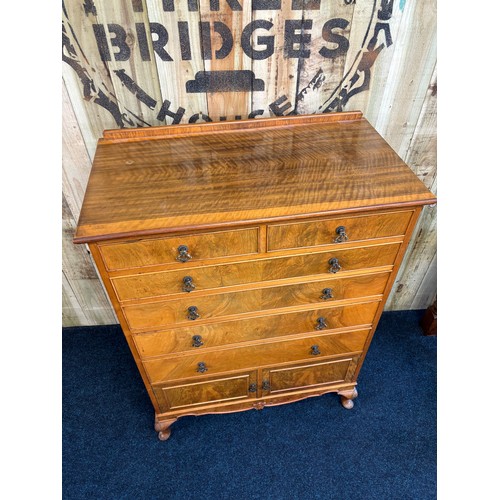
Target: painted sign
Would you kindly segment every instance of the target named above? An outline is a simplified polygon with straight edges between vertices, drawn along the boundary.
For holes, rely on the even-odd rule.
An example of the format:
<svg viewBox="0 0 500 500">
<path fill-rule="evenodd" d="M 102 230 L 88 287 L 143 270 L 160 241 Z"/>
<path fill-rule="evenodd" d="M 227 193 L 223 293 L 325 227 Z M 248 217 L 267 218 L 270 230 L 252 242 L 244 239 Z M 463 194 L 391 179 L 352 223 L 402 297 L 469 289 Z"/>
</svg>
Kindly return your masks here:
<svg viewBox="0 0 500 500">
<path fill-rule="evenodd" d="M 392 44 L 390 23 L 395 0 L 115 0 L 115 8 L 110 7 L 110 0 L 81 0 L 77 6 L 75 0 L 71 5 L 63 3 L 62 58 L 74 71 L 80 83 L 83 98 L 110 113 L 118 127 L 248 118 L 262 116 L 341 111 L 353 96 L 369 88 L 372 68 L 381 51 Z"/>
</svg>

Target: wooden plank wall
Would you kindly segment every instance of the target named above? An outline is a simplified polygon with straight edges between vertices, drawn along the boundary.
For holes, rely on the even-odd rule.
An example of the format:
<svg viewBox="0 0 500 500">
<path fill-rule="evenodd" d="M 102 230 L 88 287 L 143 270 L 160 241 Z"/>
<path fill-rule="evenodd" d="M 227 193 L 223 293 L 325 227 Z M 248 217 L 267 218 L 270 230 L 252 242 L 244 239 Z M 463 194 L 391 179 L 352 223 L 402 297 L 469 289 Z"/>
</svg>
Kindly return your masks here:
<svg viewBox="0 0 500 500">
<path fill-rule="evenodd" d="M 62 18 L 63 167 L 62 172 L 63 326 L 111 324 L 117 321 L 86 247 L 71 244 L 97 141 L 104 129 L 279 115 L 315 113 L 359 109 L 432 191 L 436 193 L 436 111 L 437 89 L 436 51 L 436 0 L 64 0 Z M 391 310 L 424 309 L 436 298 L 436 208 L 426 206 L 385 309 Z M 227 91 L 236 81 L 218 81 L 219 88 L 203 87 L 198 78 L 202 71 L 238 73 L 240 86 L 249 73 L 253 78 L 253 86 L 239 91 Z M 197 92 L 187 92 L 187 81 L 201 86 Z"/>
</svg>

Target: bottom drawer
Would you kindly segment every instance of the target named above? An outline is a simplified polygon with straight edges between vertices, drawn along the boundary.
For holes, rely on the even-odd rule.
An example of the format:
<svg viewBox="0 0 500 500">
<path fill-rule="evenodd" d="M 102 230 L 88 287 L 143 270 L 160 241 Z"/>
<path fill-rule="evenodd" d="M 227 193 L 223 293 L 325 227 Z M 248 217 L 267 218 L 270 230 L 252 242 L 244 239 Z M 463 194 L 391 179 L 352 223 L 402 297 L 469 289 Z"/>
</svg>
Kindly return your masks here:
<svg viewBox="0 0 500 500">
<path fill-rule="evenodd" d="M 200 405 L 252 399 L 256 397 L 256 371 L 218 378 L 207 379 L 174 385 L 170 385 L 153 386 L 153 390 L 157 398 L 160 407 L 160 411 L 163 412 L 190 407 L 195 407 Z"/>
<path fill-rule="evenodd" d="M 329 385 L 339 383 L 346 383 L 351 382 L 359 357 L 356 357 L 332 360 L 321 362 L 303 364 L 279 368 L 274 368 L 263 370 L 262 396 L 277 394 L 297 390 L 310 388 L 314 386 Z"/>
</svg>

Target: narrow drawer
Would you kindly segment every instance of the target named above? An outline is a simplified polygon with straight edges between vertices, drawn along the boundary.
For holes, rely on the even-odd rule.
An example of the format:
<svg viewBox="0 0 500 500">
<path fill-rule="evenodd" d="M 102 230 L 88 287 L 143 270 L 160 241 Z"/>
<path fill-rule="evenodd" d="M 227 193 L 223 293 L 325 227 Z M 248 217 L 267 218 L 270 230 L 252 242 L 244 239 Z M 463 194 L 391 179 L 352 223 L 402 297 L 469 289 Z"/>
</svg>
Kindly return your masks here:
<svg viewBox="0 0 500 500">
<path fill-rule="evenodd" d="M 189 378 L 222 373 L 234 370 L 243 370 L 305 360 L 312 360 L 317 361 L 324 357 L 361 352 L 369 333 L 369 329 L 364 330 L 337 334 L 311 336 L 302 339 L 260 344 L 257 345 L 202 353 L 174 358 L 156 358 L 143 361 L 147 373 L 152 383 Z"/>
<path fill-rule="evenodd" d="M 167 326 L 197 322 L 216 317 L 222 317 L 265 310 L 319 303 L 331 302 L 339 300 L 381 295 L 384 290 L 391 272 L 378 273 L 344 278 L 339 277 L 305 283 L 268 287 L 229 293 L 224 293 L 200 297 L 193 296 L 165 301 L 121 306 L 131 330 L 156 329 Z"/>
<path fill-rule="evenodd" d="M 317 386 L 333 385 L 334 384 L 351 382 L 358 360 L 358 356 L 339 359 L 303 364 L 291 367 L 278 367 L 269 369 L 263 371 L 263 389 L 262 396 L 284 393 L 296 390 L 311 388 Z"/>
<path fill-rule="evenodd" d="M 256 371 L 224 377 L 205 379 L 202 381 L 194 381 L 186 383 L 170 385 L 161 385 L 153 386 L 153 390 L 157 398 L 160 407 L 160 411 L 164 412 L 189 407 L 194 407 L 202 405 L 250 399 L 256 397 L 256 384 L 257 380 Z"/>
<path fill-rule="evenodd" d="M 107 243 L 98 245 L 101 254 L 106 266 L 109 271 L 165 264 L 170 264 L 177 267 L 182 267 L 189 262 L 194 262 L 221 257 L 253 254 L 258 252 L 258 228 L 237 230 L 158 238 L 151 238 L 119 243 Z"/>
<path fill-rule="evenodd" d="M 183 294 L 235 285 L 321 274 L 327 274 L 332 266 L 328 262 L 333 258 L 337 259 L 339 267 L 338 273 L 355 270 L 393 265 L 401 244 L 395 243 L 339 250 L 287 257 L 277 257 L 227 264 L 223 264 L 199 267 L 193 267 L 188 270 L 172 270 L 119 277 L 111 279 L 119 301 Z"/>
<path fill-rule="evenodd" d="M 268 225 L 268 250 L 273 251 L 296 248 L 301 248 L 325 245 L 340 244 L 347 242 L 361 241 L 379 238 L 404 236 L 414 211 L 399 211 L 394 212 L 325 219 L 302 222 L 272 225 Z M 346 239 L 342 237 L 340 228 L 345 228 Z"/>
</svg>

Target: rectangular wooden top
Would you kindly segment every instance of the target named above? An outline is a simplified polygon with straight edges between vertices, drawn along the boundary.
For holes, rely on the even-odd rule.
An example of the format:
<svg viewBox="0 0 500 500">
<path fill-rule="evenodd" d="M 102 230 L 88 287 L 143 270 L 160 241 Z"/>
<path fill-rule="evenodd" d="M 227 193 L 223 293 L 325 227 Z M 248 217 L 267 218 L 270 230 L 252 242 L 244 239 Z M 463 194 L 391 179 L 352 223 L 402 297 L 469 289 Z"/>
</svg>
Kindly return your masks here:
<svg viewBox="0 0 500 500">
<path fill-rule="evenodd" d="M 81 243 L 131 236 L 168 233 L 201 228 L 207 229 L 317 215 L 326 215 L 387 207 L 411 206 L 435 203 L 435 197 L 359 112 L 337 113 L 213 123 L 105 131 L 98 143 L 74 241 Z"/>
</svg>

